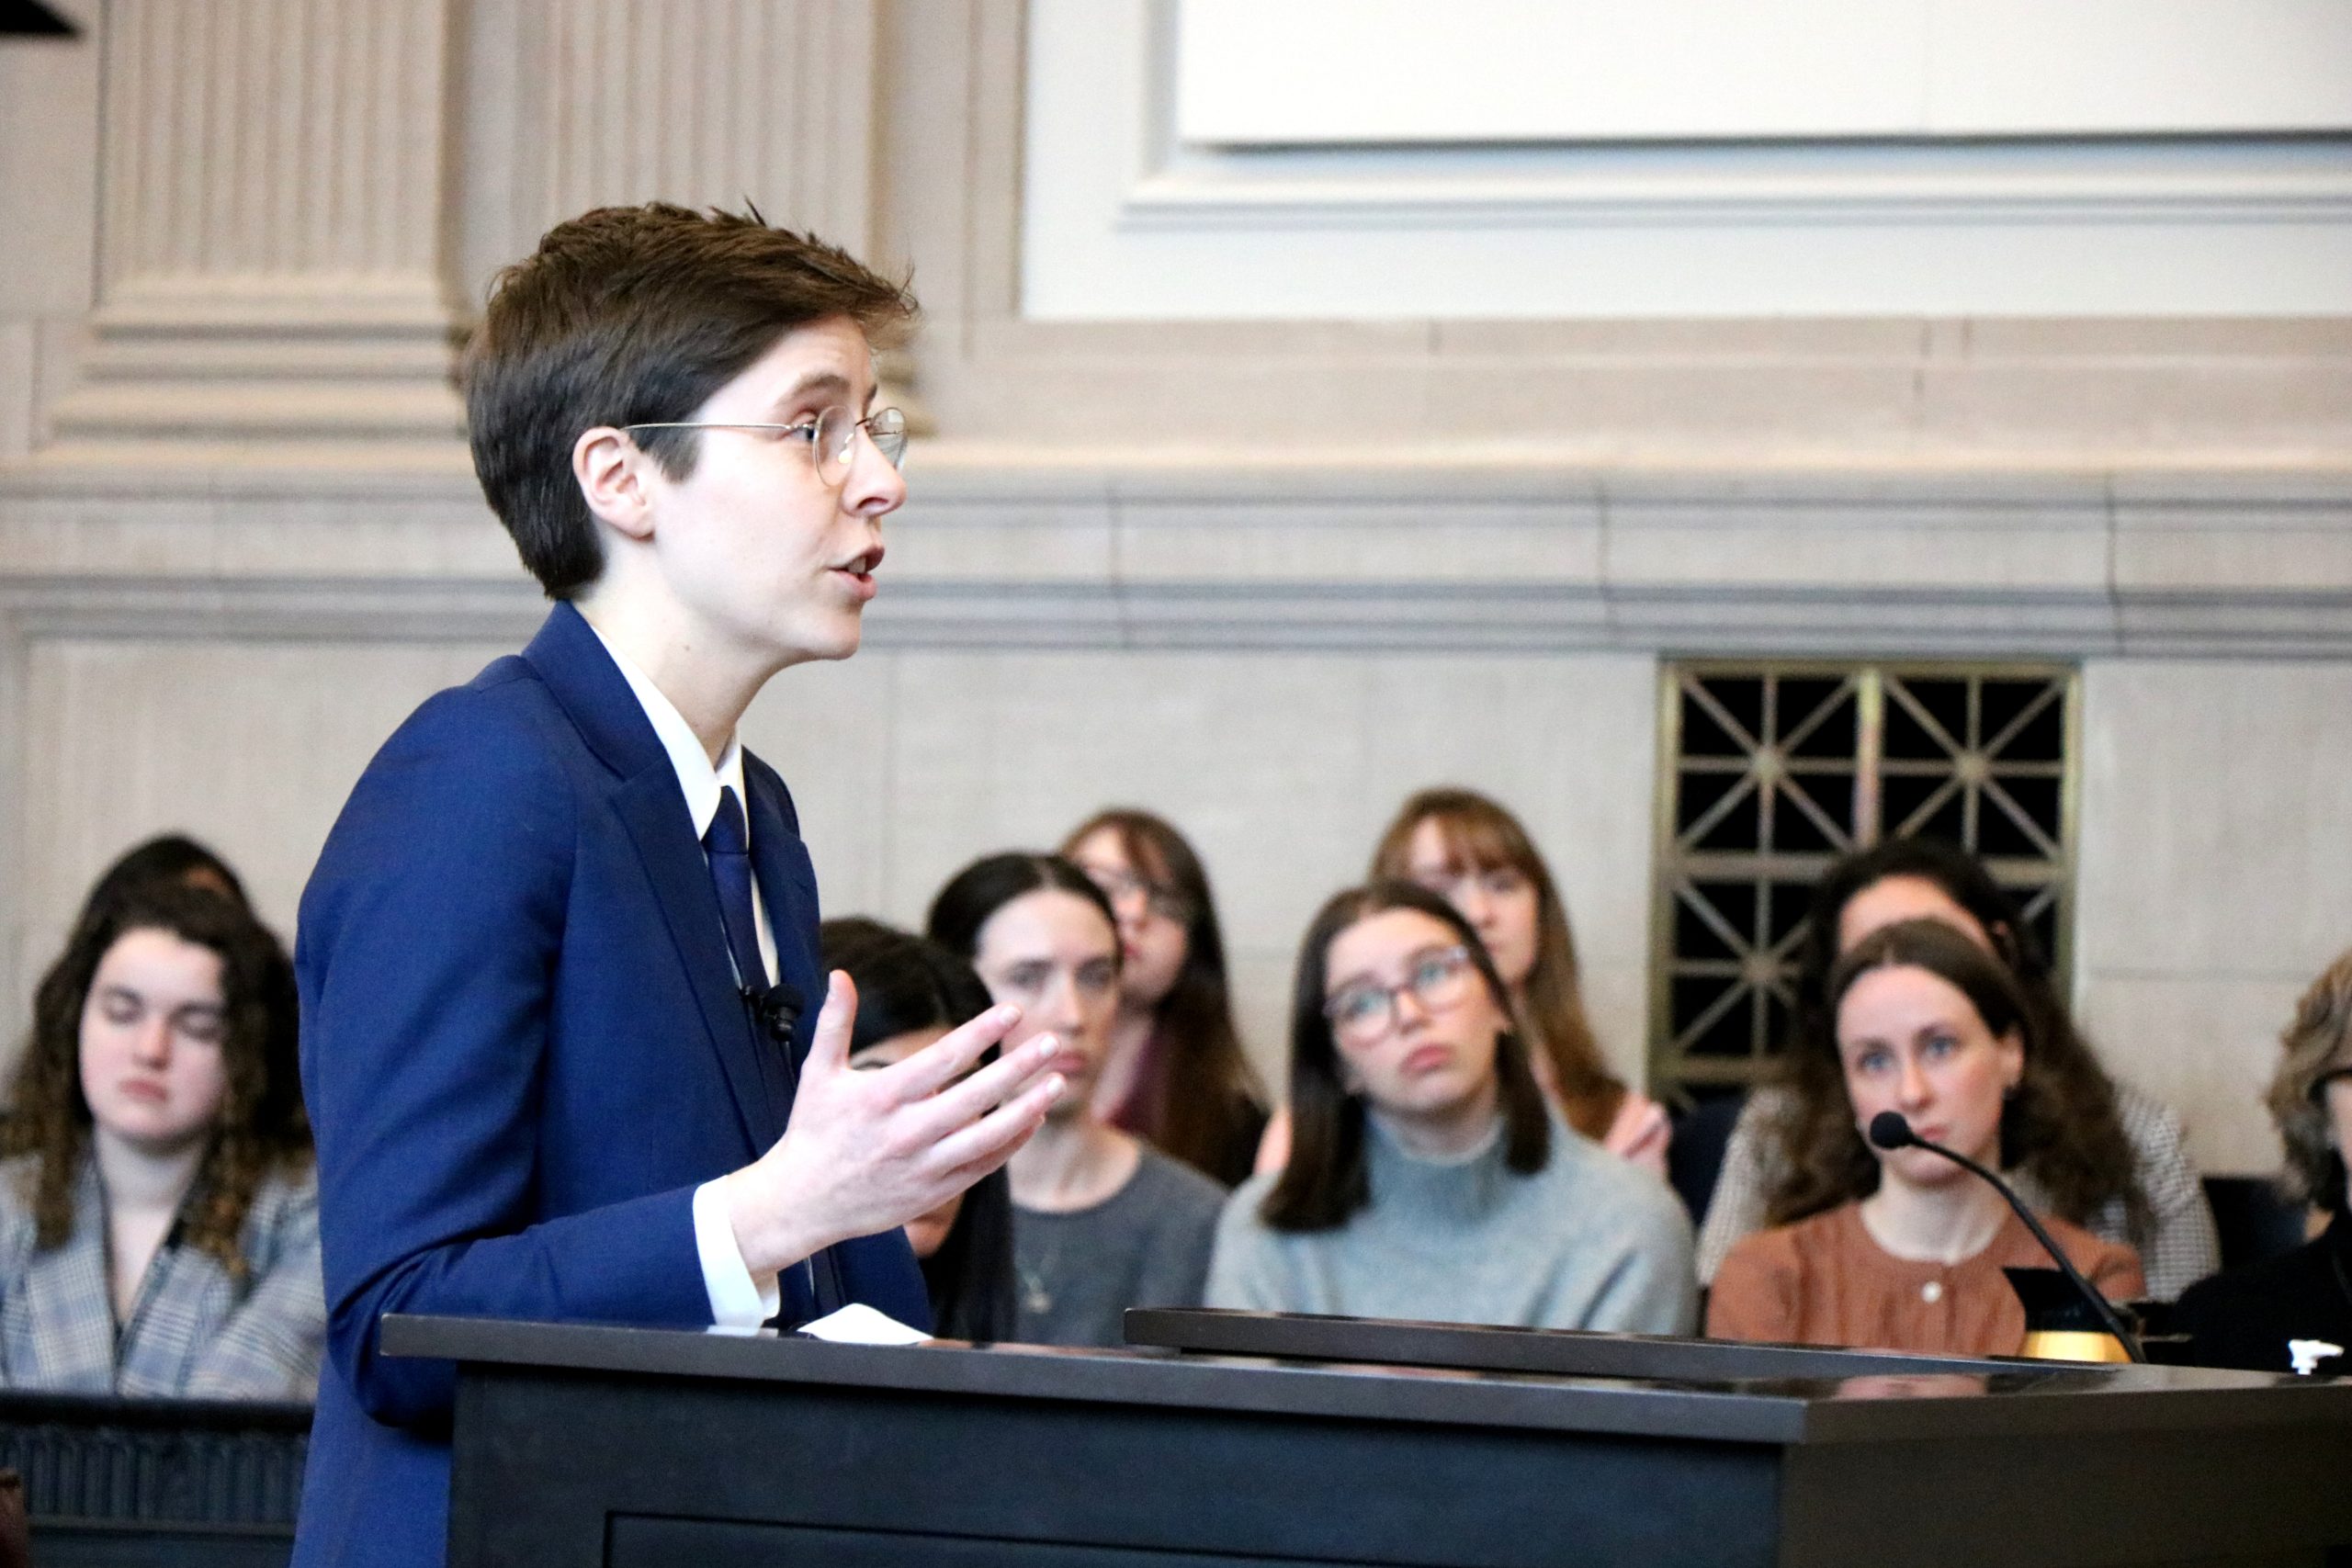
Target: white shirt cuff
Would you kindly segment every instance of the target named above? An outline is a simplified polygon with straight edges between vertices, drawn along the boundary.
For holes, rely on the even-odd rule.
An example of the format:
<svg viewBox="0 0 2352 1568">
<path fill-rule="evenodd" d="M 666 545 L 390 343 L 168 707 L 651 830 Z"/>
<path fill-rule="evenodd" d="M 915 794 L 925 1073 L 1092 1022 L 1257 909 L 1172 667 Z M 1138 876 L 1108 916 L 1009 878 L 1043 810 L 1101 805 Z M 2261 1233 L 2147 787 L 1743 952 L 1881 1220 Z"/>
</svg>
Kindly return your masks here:
<svg viewBox="0 0 2352 1568">
<path fill-rule="evenodd" d="M 698 1187 L 693 1194 L 692 1212 L 697 1254 L 715 1326 L 726 1328 L 752 1329 L 775 1317 L 780 1309 L 780 1288 L 773 1273 L 763 1281 L 754 1277 L 743 1260 L 719 1198 L 716 1180 Z"/>
</svg>

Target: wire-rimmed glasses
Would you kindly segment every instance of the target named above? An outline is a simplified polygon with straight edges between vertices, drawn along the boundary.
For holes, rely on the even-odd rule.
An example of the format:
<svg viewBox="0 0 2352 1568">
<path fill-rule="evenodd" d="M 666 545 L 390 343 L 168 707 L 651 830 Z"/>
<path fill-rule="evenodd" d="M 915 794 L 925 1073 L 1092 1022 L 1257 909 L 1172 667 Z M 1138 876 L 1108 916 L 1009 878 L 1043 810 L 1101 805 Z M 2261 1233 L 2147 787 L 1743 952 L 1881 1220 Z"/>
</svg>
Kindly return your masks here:
<svg viewBox="0 0 2352 1568">
<path fill-rule="evenodd" d="M 766 433 L 775 439 L 805 440 L 821 482 L 836 490 L 845 482 L 854 464 L 856 440 L 861 429 L 882 457 L 895 468 L 902 465 L 909 435 L 904 412 L 888 406 L 862 418 L 848 405 L 832 405 L 822 410 L 812 419 L 789 424 L 703 421 L 650 422 L 622 426 L 628 433 L 647 430 L 734 430 Z"/>
</svg>

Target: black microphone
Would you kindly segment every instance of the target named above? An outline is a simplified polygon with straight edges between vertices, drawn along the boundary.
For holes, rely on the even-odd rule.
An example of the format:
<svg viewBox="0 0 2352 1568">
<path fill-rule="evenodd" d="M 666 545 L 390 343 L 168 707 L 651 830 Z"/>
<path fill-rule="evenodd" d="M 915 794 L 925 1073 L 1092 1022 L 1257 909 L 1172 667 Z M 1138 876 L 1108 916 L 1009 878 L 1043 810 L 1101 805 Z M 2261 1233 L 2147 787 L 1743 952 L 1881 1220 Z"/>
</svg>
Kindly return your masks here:
<svg viewBox="0 0 2352 1568">
<path fill-rule="evenodd" d="M 2124 1349 L 2133 1363 L 2147 1360 L 2143 1348 L 2113 1307 L 2082 1274 L 2028 1207 L 2004 1180 L 1984 1166 L 1951 1149 L 1919 1137 L 1901 1112 L 1890 1110 L 1875 1114 L 1868 1127 L 1868 1142 L 1883 1152 L 1916 1146 L 1950 1159 L 1986 1181 L 2000 1194 Z"/>
<path fill-rule="evenodd" d="M 797 1058 L 794 1053 L 794 1032 L 806 1007 L 801 992 L 790 983 L 781 983 L 763 988 L 749 986 L 741 987 L 741 994 L 763 1032 L 785 1055 L 788 1070 L 797 1077 Z"/>
</svg>

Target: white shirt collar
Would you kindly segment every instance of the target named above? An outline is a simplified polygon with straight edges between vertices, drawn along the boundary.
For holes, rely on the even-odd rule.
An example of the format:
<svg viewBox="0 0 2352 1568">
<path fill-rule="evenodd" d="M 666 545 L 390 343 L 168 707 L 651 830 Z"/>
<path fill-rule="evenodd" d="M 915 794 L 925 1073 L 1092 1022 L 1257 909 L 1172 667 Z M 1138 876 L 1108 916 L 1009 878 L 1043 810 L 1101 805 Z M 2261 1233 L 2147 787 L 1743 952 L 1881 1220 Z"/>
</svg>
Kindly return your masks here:
<svg viewBox="0 0 2352 1568">
<path fill-rule="evenodd" d="M 663 746 L 678 779 L 698 841 L 707 832 L 718 807 L 722 786 L 732 788 L 746 812 L 746 842 L 750 829 L 739 738 L 731 735 L 715 768 L 690 725 L 666 695 L 592 622 L 591 627 L 628 682 Z"/>
</svg>

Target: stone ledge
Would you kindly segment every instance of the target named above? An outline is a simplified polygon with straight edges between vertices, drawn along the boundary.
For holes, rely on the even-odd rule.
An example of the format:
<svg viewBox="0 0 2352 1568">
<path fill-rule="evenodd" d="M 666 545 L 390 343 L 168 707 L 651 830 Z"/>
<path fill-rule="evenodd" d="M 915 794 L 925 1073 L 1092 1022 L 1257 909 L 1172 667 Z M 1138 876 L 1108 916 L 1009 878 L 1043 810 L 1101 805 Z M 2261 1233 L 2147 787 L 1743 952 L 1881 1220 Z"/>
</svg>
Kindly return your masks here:
<svg viewBox="0 0 2352 1568">
<path fill-rule="evenodd" d="M 887 530 L 893 550 L 869 625 L 875 646 L 977 648 L 1748 651 L 1930 655 L 2352 657 L 2352 471 L 2290 470 L 1611 469 L 1588 467 L 1301 463 L 1272 468 L 1073 461 L 1047 466 L 924 461 L 913 503 Z M 20 627 L 301 637 L 512 635 L 535 621 L 540 601 L 462 469 L 60 468 L 38 462 L 0 470 L 0 614 Z"/>
</svg>

